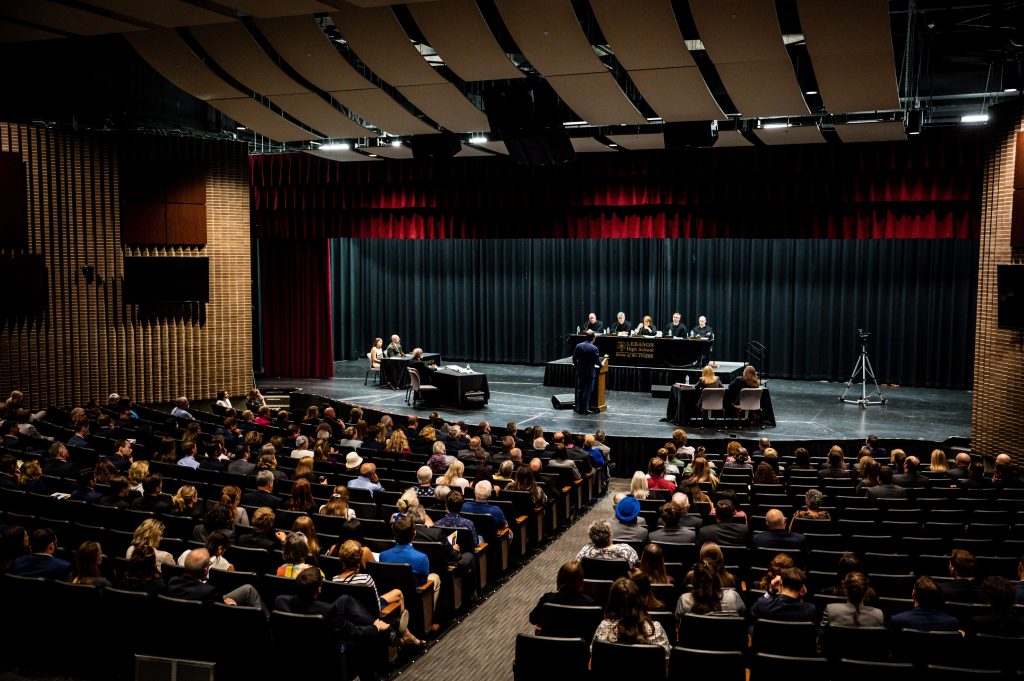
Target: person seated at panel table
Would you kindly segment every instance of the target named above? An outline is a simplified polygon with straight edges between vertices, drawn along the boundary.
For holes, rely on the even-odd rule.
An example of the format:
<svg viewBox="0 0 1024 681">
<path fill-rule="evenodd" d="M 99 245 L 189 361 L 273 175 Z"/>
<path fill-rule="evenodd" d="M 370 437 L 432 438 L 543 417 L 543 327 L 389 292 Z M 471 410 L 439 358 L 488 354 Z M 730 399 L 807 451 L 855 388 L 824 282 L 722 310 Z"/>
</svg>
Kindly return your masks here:
<svg viewBox="0 0 1024 681">
<path fill-rule="evenodd" d="M 589 330 L 593 331 L 597 334 L 602 333 L 604 327 L 603 322 L 598 319 L 596 313 L 590 312 L 582 328 L 582 332 L 584 333 Z"/>
<path fill-rule="evenodd" d="M 698 325 L 692 328 L 689 334 L 690 337 L 703 337 L 713 339 L 714 337 L 714 331 L 707 323 L 706 316 L 699 316 Z"/>
<path fill-rule="evenodd" d="M 675 311 L 672 316 L 672 322 L 666 328 L 664 334 L 665 337 L 678 338 L 685 338 L 687 335 L 687 331 L 681 317 L 681 313 Z"/>
<path fill-rule="evenodd" d="M 419 375 L 421 384 L 424 385 L 430 385 L 432 382 L 431 372 L 437 367 L 429 367 L 422 359 L 423 352 L 422 348 L 415 348 L 412 352 L 412 359 L 409 364 L 409 368 L 416 370 Z"/>
<path fill-rule="evenodd" d="M 745 388 L 757 388 L 761 387 L 761 383 L 755 368 L 751 364 L 743 368 L 743 373 L 732 381 L 726 389 L 725 400 L 726 409 L 730 409 L 732 405 L 738 401 L 741 390 Z"/>
<path fill-rule="evenodd" d="M 653 324 L 653 320 L 651 316 L 645 315 L 642 320 L 642 323 L 634 330 L 634 334 L 643 336 L 652 337 L 656 336 L 658 332 L 657 328 Z"/>
<path fill-rule="evenodd" d="M 376 338 L 369 352 L 372 369 L 380 369 L 380 362 L 384 354 L 383 347 L 383 338 Z"/>
<path fill-rule="evenodd" d="M 616 316 L 616 323 L 612 325 L 611 330 L 614 333 L 624 335 L 628 335 L 632 329 L 631 323 L 626 318 L 624 312 L 619 311 Z"/>
<path fill-rule="evenodd" d="M 705 388 L 719 388 L 723 387 L 721 380 L 715 373 L 713 368 L 707 365 L 701 370 L 701 375 L 694 387 L 695 390 L 699 391 Z"/>
<path fill-rule="evenodd" d="M 387 357 L 404 357 L 405 355 L 404 351 L 401 345 L 400 338 L 397 334 L 391 336 L 391 343 L 386 347 L 385 353 Z"/>
</svg>

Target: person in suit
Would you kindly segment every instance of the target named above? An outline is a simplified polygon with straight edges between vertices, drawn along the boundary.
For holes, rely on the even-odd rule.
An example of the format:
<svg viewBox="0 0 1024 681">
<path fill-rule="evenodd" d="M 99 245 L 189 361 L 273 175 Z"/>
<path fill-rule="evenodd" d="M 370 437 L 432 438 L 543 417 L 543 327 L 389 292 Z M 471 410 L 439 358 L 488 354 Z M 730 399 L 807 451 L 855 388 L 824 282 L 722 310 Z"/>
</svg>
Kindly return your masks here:
<svg viewBox="0 0 1024 681">
<path fill-rule="evenodd" d="M 256 509 L 251 520 L 251 531 L 239 537 L 236 546 L 250 548 L 260 548 L 269 551 L 281 548 L 287 536 L 283 531 L 274 529 L 276 517 L 273 510 L 268 507 L 261 507 Z"/>
<path fill-rule="evenodd" d="M 714 337 L 714 332 L 712 327 L 707 324 L 707 318 L 703 315 L 698 318 L 698 325 L 691 329 L 689 335 L 691 337 L 703 337 L 713 339 Z"/>
<path fill-rule="evenodd" d="M 803 534 L 786 530 L 786 518 L 780 509 L 770 509 L 766 515 L 767 531 L 757 533 L 752 537 L 755 548 L 788 549 L 806 550 L 806 539 Z"/>
<path fill-rule="evenodd" d="M 43 467 L 45 475 L 57 477 L 75 477 L 78 468 L 73 462 L 69 461 L 69 452 L 66 446 L 60 442 L 55 442 L 48 448 L 48 457 L 45 462 Z"/>
<path fill-rule="evenodd" d="M 921 465 L 918 457 L 911 455 L 904 460 L 904 473 L 899 475 L 894 475 L 893 480 L 894 484 L 902 488 L 927 488 L 930 484 L 929 479 L 920 472 Z"/>
<path fill-rule="evenodd" d="M 674 312 L 672 316 L 672 320 L 670 324 L 666 326 L 664 334 L 665 337 L 678 338 L 684 338 L 688 335 L 679 312 Z"/>
<path fill-rule="evenodd" d="M 13 419 L 4 420 L 2 425 L 3 437 L 3 446 L 8 449 L 18 449 L 20 445 L 20 434 L 17 421 Z"/>
<path fill-rule="evenodd" d="M 783 570 L 773 578 L 765 595 L 754 603 L 750 610 L 753 619 L 768 619 L 794 622 L 805 621 L 816 621 L 817 611 L 814 605 L 801 600 L 807 593 L 805 573 L 798 568 L 790 567 Z"/>
<path fill-rule="evenodd" d="M 946 472 L 947 477 L 953 480 L 961 480 L 966 478 L 971 464 L 971 455 L 965 452 L 959 452 L 955 458 L 955 467 Z"/>
<path fill-rule="evenodd" d="M 242 496 L 242 506 L 267 507 L 271 509 L 276 509 L 282 506 L 285 500 L 273 494 L 275 477 L 271 471 L 267 470 L 261 470 L 256 476 L 257 490 L 253 491 L 247 492 Z"/>
<path fill-rule="evenodd" d="M 170 501 L 162 497 L 162 476 L 158 473 L 151 473 L 146 475 L 142 482 L 142 495 L 131 502 L 131 508 L 138 510 L 149 511 L 155 513 L 169 513 L 173 508 Z"/>
<path fill-rule="evenodd" d="M 578 344 L 573 352 L 572 360 L 575 368 L 576 378 L 575 403 L 576 412 L 580 414 L 591 414 L 590 406 L 596 375 L 601 362 L 600 351 L 594 343 L 595 335 L 593 331 L 588 330 L 586 334 L 586 340 Z"/>
<path fill-rule="evenodd" d="M 653 337 L 657 335 L 658 330 L 653 324 L 652 316 L 646 315 L 642 319 L 641 324 L 634 330 L 634 334 L 647 337 Z"/>
<path fill-rule="evenodd" d="M 208 605 L 217 602 L 221 602 L 227 605 L 238 605 L 261 608 L 266 616 L 267 610 L 255 588 L 250 584 L 243 585 L 225 594 L 208 582 L 211 562 L 211 556 L 207 548 L 196 548 L 186 554 L 184 562 L 184 574 L 175 576 L 168 580 L 166 594 L 172 597 L 200 601 Z"/>
<path fill-rule="evenodd" d="M 401 345 L 400 337 L 396 334 L 391 336 L 391 342 L 385 350 L 385 355 L 388 357 L 404 357 L 405 355 L 404 351 Z"/>
<path fill-rule="evenodd" d="M 696 531 L 691 527 L 680 527 L 680 521 L 683 514 L 682 508 L 672 500 L 662 505 L 659 509 L 660 528 L 649 532 L 649 541 L 653 542 L 677 544 L 691 544 L 696 542 Z"/>
<path fill-rule="evenodd" d="M 715 516 L 718 524 L 703 526 L 698 533 L 698 544 L 713 542 L 720 545 L 741 546 L 751 546 L 751 531 L 745 523 L 732 522 L 735 511 L 733 502 L 728 499 L 719 499 L 715 505 Z"/>
<path fill-rule="evenodd" d="M 432 372 L 436 368 L 428 366 L 422 359 L 423 349 L 416 347 L 412 352 L 412 359 L 407 368 L 415 370 L 419 374 L 421 385 L 432 385 Z"/>
<path fill-rule="evenodd" d="M 75 434 L 68 438 L 68 444 L 73 447 L 83 447 L 87 449 L 91 446 L 89 443 L 89 421 L 80 421 L 75 424 Z"/>
<path fill-rule="evenodd" d="M 949 572 L 953 579 L 949 582 L 942 582 L 940 587 L 943 597 L 947 602 L 968 603 L 986 603 L 975 576 L 976 570 L 976 560 L 972 553 L 963 549 L 952 549 L 949 565 Z"/>
<path fill-rule="evenodd" d="M 880 466 L 878 476 L 879 484 L 865 488 L 865 493 L 868 499 L 907 499 L 907 490 L 897 485 L 893 484 L 893 472 L 890 466 Z"/>
<path fill-rule="evenodd" d="M 823 640 L 827 627 L 833 625 L 864 627 L 879 627 L 884 626 L 884 615 L 880 609 L 864 605 L 863 602 L 868 590 L 868 580 L 862 572 L 851 572 L 843 579 L 843 590 L 847 599 L 847 603 L 831 603 L 827 605 L 822 615 L 818 638 L 819 645 Z"/>
<path fill-rule="evenodd" d="M 595 313 L 591 312 L 583 326 L 583 331 L 592 331 L 596 334 L 602 333 L 603 324 L 597 317 Z"/>
<path fill-rule="evenodd" d="M 584 576 L 581 564 L 576 561 L 572 560 L 563 564 L 559 569 L 556 579 L 556 591 L 544 593 L 529 616 L 529 622 L 542 631 L 545 625 L 543 605 L 548 603 L 558 605 L 581 606 L 595 606 L 594 600 L 583 592 Z"/>
<path fill-rule="evenodd" d="M 634 496 L 625 496 L 614 506 L 615 520 L 611 525 L 613 541 L 623 542 L 632 541 L 647 543 L 648 539 L 648 529 L 637 524 L 640 510 L 640 503 Z"/>
<path fill-rule="evenodd" d="M 67 578 L 71 569 L 71 563 L 54 556 L 57 546 L 57 537 L 55 531 L 49 528 L 37 528 L 29 535 L 29 554 L 20 556 L 14 560 L 8 572 L 13 575 L 27 577 L 41 577 L 53 580 L 63 580 Z"/>
<path fill-rule="evenodd" d="M 249 461 L 250 455 L 248 448 L 243 447 L 236 450 L 235 458 L 227 464 L 226 472 L 238 475 L 251 475 L 256 468 L 256 465 Z"/>
<path fill-rule="evenodd" d="M 715 373 L 713 368 L 711 366 L 705 365 L 701 371 L 701 376 L 693 387 L 698 394 L 705 388 L 719 388 L 723 387 L 721 380 Z"/>
<path fill-rule="evenodd" d="M 628 335 L 632 328 L 631 323 L 626 318 L 624 312 L 618 312 L 616 316 L 616 322 L 611 327 L 611 331 L 617 334 Z"/>
<path fill-rule="evenodd" d="M 960 624 L 954 617 L 938 610 L 942 602 L 942 593 L 936 582 L 929 577 L 923 576 L 916 580 L 912 594 L 914 608 L 891 616 L 889 624 L 890 628 L 896 631 L 907 629 L 926 631 L 956 631 L 960 629 Z"/>
</svg>

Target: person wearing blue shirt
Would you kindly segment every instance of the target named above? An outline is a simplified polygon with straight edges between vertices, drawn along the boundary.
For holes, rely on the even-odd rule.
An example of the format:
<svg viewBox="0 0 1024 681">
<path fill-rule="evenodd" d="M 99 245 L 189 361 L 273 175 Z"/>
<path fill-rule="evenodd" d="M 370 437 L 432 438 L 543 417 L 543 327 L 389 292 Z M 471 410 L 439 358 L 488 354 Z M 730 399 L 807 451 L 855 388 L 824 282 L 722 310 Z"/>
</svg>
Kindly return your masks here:
<svg viewBox="0 0 1024 681">
<path fill-rule="evenodd" d="M 197 445 L 193 442 L 186 444 L 182 445 L 182 450 L 186 453 L 183 457 L 177 461 L 177 465 L 188 467 L 194 469 L 199 469 L 200 463 L 196 458 Z"/>
<path fill-rule="evenodd" d="M 41 577 L 53 580 L 62 580 L 67 578 L 71 569 L 70 562 L 54 557 L 57 546 L 57 538 L 55 532 L 49 528 L 37 528 L 31 534 L 29 540 L 31 554 L 18 557 L 13 563 L 9 571 L 12 575 L 27 577 Z"/>
<path fill-rule="evenodd" d="M 508 526 L 507 521 L 501 509 L 495 505 L 487 503 L 491 496 L 493 487 L 490 482 L 486 480 L 480 480 L 474 487 L 474 491 L 475 501 L 468 501 L 463 504 L 462 511 L 469 513 L 490 515 L 494 519 L 495 529 L 500 531 Z"/>
<path fill-rule="evenodd" d="M 425 554 L 412 547 L 412 542 L 415 536 L 415 526 L 411 518 L 407 515 L 396 520 L 392 526 L 396 546 L 381 552 L 379 558 L 380 563 L 406 564 L 410 566 L 415 582 L 417 586 L 430 582 L 434 588 L 433 598 L 435 608 L 438 600 L 440 587 L 440 579 L 438 575 L 430 572 L 429 560 Z"/>
<path fill-rule="evenodd" d="M 959 622 L 952 616 L 942 612 L 937 609 L 942 604 L 942 592 L 937 583 L 926 575 L 917 579 L 912 593 L 914 605 L 913 609 L 893 615 L 890 620 L 890 628 L 896 631 L 907 629 L 927 631 L 956 631 L 960 629 Z"/>
<path fill-rule="evenodd" d="M 189 406 L 189 402 L 187 398 L 183 396 L 177 398 L 176 405 L 171 411 L 171 415 L 177 418 L 192 420 L 195 420 L 194 416 L 189 412 L 187 410 Z"/>
<path fill-rule="evenodd" d="M 767 619 L 794 622 L 817 620 L 817 611 L 814 605 L 802 600 L 807 591 L 805 573 L 797 568 L 786 568 L 773 579 L 764 597 L 758 599 L 751 608 L 750 613 L 753 619 Z"/>
<path fill-rule="evenodd" d="M 348 489 L 365 489 L 369 490 L 372 496 L 374 492 L 384 492 L 384 488 L 380 483 L 376 473 L 376 466 L 372 463 L 363 463 L 360 469 L 360 476 L 348 483 Z"/>
</svg>

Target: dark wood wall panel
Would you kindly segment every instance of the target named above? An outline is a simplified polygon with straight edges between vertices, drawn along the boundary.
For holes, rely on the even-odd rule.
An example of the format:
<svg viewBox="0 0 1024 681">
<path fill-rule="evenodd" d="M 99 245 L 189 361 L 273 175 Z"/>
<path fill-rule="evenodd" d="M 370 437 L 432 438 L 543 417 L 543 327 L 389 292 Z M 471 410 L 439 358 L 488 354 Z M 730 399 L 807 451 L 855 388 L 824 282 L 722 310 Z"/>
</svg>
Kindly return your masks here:
<svg viewBox="0 0 1024 681">
<path fill-rule="evenodd" d="M 22 248 L 27 245 L 28 235 L 25 201 L 25 165 L 19 154 L 8 152 L 0 152 L 0 248 Z"/>
<path fill-rule="evenodd" d="M 46 313 L 18 321 L 0 321 L 0 394 L 15 388 L 24 389 L 32 406 L 76 403 L 116 391 L 142 401 L 170 400 L 179 395 L 210 398 L 222 387 L 239 394 L 251 383 L 251 313 L 248 169 L 244 145 L 214 141 L 132 136 L 66 134 L 34 127 L 0 123 L 0 150 L 17 153 L 27 169 L 28 252 L 42 254 L 49 270 Z M 125 246 L 121 237 L 121 164 L 143 167 L 171 163 L 202 168 L 206 248 Z M 210 260 L 210 302 L 204 305 L 137 306 L 123 303 L 121 282 L 124 255 L 205 256 Z M 95 268 L 96 280 L 88 284 L 81 268 L 87 264 Z M 193 225 L 197 211 L 191 207 L 191 216 L 186 222 Z"/>
</svg>

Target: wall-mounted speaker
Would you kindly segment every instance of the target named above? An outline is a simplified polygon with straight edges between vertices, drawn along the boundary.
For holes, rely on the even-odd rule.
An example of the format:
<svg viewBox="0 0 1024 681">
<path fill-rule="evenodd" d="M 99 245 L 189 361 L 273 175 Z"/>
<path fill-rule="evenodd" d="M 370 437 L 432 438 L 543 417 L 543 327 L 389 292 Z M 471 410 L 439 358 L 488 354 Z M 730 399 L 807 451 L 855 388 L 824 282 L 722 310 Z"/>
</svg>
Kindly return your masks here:
<svg viewBox="0 0 1024 681">
<path fill-rule="evenodd" d="M 410 145 L 414 159 L 446 159 L 454 157 L 462 148 L 459 136 L 453 133 L 441 133 L 426 135 L 418 135 L 411 138 Z"/>
<path fill-rule="evenodd" d="M 669 123 L 665 124 L 663 129 L 665 149 L 706 148 L 711 147 L 716 143 L 718 136 L 717 121 L 696 121 L 692 122 Z"/>
</svg>

